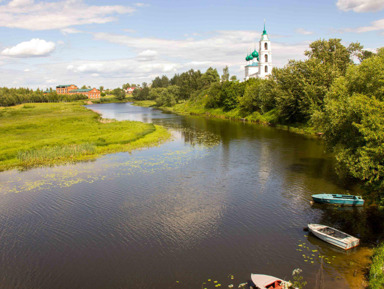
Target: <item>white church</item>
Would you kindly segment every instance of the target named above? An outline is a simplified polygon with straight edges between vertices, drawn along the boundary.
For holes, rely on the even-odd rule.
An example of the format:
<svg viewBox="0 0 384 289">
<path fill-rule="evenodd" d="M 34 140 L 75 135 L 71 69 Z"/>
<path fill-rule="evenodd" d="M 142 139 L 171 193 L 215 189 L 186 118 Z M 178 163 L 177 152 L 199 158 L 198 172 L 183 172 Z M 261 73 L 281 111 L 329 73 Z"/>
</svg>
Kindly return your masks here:
<svg viewBox="0 0 384 289">
<path fill-rule="evenodd" d="M 264 29 L 261 38 L 259 42 L 259 50 L 257 51 L 256 49 L 248 55 L 246 57 L 247 64 L 245 67 L 245 80 L 248 80 L 250 78 L 260 78 L 264 79 L 271 74 L 272 70 L 272 57 L 271 44 L 267 33 L 265 27 L 264 23 Z"/>
</svg>

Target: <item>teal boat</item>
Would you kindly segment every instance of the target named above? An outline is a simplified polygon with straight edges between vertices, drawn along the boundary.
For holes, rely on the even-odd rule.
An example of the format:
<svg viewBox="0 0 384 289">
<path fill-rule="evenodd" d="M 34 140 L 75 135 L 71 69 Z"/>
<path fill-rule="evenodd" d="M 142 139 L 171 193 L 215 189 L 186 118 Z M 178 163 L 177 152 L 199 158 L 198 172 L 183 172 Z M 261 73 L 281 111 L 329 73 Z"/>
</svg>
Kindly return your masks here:
<svg viewBox="0 0 384 289">
<path fill-rule="evenodd" d="M 338 194 L 315 194 L 317 195 L 312 195 L 313 201 L 317 203 L 333 204 L 337 205 L 354 206 L 362 206 L 364 205 L 364 201 L 361 196 L 348 195 Z"/>
</svg>

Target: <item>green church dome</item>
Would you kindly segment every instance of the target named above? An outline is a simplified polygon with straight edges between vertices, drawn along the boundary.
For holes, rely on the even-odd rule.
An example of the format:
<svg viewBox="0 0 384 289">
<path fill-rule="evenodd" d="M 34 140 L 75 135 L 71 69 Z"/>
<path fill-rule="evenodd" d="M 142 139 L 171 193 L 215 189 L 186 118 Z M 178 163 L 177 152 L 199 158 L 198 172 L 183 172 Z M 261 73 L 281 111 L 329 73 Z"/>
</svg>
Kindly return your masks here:
<svg viewBox="0 0 384 289">
<path fill-rule="evenodd" d="M 253 58 L 252 54 L 251 54 L 248 56 L 249 60 L 253 60 L 254 56 Z"/>
<path fill-rule="evenodd" d="M 252 53 L 252 55 L 254 58 L 258 58 L 259 55 L 257 51 L 255 49 Z"/>
</svg>

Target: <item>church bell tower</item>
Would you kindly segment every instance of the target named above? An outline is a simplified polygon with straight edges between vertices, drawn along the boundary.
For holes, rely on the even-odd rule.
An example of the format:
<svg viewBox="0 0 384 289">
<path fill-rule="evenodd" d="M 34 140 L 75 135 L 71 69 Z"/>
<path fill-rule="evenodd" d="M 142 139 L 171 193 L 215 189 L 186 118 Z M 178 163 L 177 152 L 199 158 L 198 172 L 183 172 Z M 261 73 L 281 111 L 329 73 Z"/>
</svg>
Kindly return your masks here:
<svg viewBox="0 0 384 289">
<path fill-rule="evenodd" d="M 272 73 L 272 56 L 271 43 L 265 28 L 265 22 L 264 24 L 264 28 L 259 44 L 259 78 L 265 78 Z"/>
</svg>

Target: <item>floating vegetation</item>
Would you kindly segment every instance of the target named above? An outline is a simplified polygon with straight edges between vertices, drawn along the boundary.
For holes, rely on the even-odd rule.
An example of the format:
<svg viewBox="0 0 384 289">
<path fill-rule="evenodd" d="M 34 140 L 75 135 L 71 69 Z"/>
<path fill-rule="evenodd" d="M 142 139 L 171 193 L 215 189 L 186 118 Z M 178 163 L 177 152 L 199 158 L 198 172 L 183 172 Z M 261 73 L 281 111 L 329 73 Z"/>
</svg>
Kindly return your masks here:
<svg viewBox="0 0 384 289">
<path fill-rule="evenodd" d="M 120 177 L 127 176 L 140 173 L 145 174 L 151 174 L 160 171 L 176 169 L 189 163 L 193 160 L 202 158 L 208 155 L 210 150 L 203 147 L 184 147 L 182 150 L 174 151 L 165 150 L 155 155 L 150 154 L 142 156 L 139 154 L 132 155 L 128 154 L 121 155 L 109 155 L 104 157 L 93 163 L 83 163 L 47 168 L 42 168 L 24 172 L 12 171 L 2 172 L 0 175 L 0 191 L 4 194 L 11 193 L 15 193 L 66 188 L 82 183 L 86 183 L 90 184 L 95 182 L 113 180 Z"/>
<path fill-rule="evenodd" d="M 300 242 L 297 246 L 301 248 L 305 249 L 310 253 L 304 254 L 302 254 L 302 255 L 304 262 L 310 263 L 311 264 L 315 264 L 316 259 L 320 264 L 323 261 L 328 264 L 330 264 L 332 263 L 330 258 L 320 254 L 320 253 L 317 249 L 313 249 L 309 247 L 307 243 L 301 243 L 301 239 Z M 337 256 L 332 256 L 332 260 L 334 260 L 336 257 Z M 296 251 L 303 251 L 300 249 L 296 249 Z"/>
</svg>

